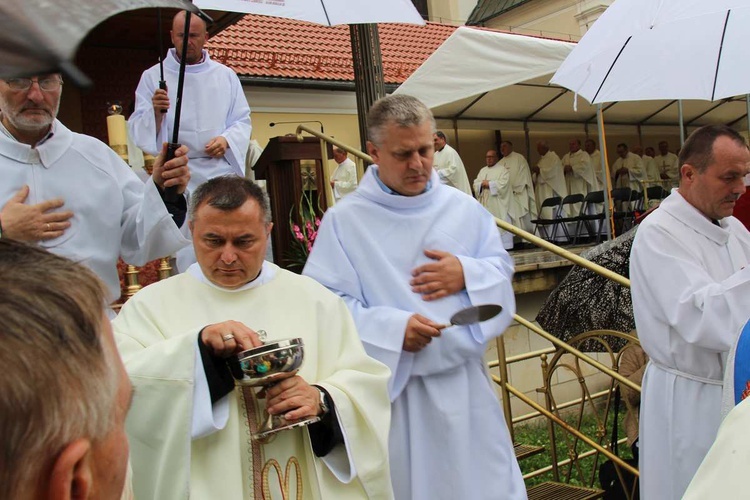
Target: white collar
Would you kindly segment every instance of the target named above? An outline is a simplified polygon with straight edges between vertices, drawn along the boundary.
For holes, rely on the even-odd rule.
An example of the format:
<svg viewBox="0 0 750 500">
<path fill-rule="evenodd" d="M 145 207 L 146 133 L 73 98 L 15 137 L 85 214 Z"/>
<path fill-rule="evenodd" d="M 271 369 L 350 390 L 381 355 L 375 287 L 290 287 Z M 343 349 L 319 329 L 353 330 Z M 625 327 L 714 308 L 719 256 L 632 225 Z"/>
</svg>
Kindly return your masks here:
<svg viewBox="0 0 750 500">
<path fill-rule="evenodd" d="M 201 282 L 221 291 L 233 293 L 234 292 L 240 292 L 259 287 L 272 281 L 276 274 L 278 268 L 273 265 L 269 265 L 268 261 L 264 261 L 259 275 L 255 279 L 236 289 L 228 289 L 217 285 L 210 281 L 204 274 L 198 263 L 194 263 L 188 268 L 187 272 Z"/>
</svg>

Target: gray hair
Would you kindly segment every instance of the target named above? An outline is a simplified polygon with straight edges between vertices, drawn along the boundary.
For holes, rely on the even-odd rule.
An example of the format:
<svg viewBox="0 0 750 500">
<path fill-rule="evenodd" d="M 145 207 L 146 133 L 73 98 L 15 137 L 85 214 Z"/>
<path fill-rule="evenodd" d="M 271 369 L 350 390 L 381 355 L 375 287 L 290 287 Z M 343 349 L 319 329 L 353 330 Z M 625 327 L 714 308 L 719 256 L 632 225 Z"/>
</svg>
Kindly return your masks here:
<svg viewBox="0 0 750 500">
<path fill-rule="evenodd" d="M 120 376 L 115 367 L 117 353 L 102 338 L 106 291 L 99 279 L 89 270 L 78 264 L 35 247 L 6 239 L 0 239 L 0 273 L 3 283 L 0 289 L 0 364 L 4 372 L 0 380 L 0 498 L 18 498 L 34 489 L 34 485 L 66 446 L 77 439 L 86 438 L 95 441 L 105 438 L 116 422 L 116 397 Z"/>
<path fill-rule="evenodd" d="M 400 127 L 407 127 L 418 126 L 426 122 L 430 123 L 432 133 L 437 128 L 431 111 L 419 99 L 408 95 L 398 94 L 388 96 L 380 99 L 374 103 L 369 112 L 367 118 L 369 140 L 377 146 L 382 145 L 386 127 L 391 124 L 395 124 Z"/>
<path fill-rule="evenodd" d="M 252 181 L 235 175 L 226 175 L 212 178 L 198 187 L 192 195 L 189 212 L 189 220 L 194 221 L 199 207 L 204 204 L 226 212 L 238 209 L 249 199 L 256 200 L 262 212 L 265 223 L 271 223 L 271 212 L 268 198 L 262 189 Z"/>
</svg>

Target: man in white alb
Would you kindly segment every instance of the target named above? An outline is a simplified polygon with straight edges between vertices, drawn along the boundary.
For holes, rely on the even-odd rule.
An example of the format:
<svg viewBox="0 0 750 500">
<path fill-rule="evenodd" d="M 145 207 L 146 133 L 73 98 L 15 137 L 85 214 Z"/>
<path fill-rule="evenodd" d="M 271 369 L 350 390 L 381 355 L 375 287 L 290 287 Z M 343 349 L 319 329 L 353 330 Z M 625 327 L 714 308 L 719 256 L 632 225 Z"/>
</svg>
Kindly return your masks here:
<svg viewBox="0 0 750 500">
<path fill-rule="evenodd" d="M 486 154 L 486 166 L 481 169 L 473 186 L 477 199 L 493 216 L 510 223 L 510 218 L 508 214 L 510 202 L 510 175 L 508 169 L 498 164 L 498 156 L 496 150 L 489 150 Z M 505 249 L 513 249 L 513 234 L 498 228 Z"/>
<path fill-rule="evenodd" d="M 659 151 L 660 154 L 654 157 L 654 159 L 656 166 L 659 171 L 661 179 L 664 180 L 664 184 L 665 188 L 669 189 L 677 185 L 680 177 L 680 167 L 677 155 L 669 151 L 669 146 L 667 141 L 660 141 L 658 145 Z"/>
<path fill-rule="evenodd" d="M 501 146 L 501 152 L 503 156 L 499 163 L 510 171 L 511 195 L 511 201 L 509 211 L 512 224 L 529 232 L 533 230 L 533 226 L 530 221 L 537 217 L 537 204 L 530 169 L 527 160 L 520 154 L 513 151 L 513 144 L 509 141 L 502 141 Z"/>
<path fill-rule="evenodd" d="M 618 157 L 612 166 L 613 188 L 629 187 L 633 190 L 642 191 L 641 185 L 637 181 L 643 177 L 644 169 L 641 157 L 630 151 L 625 143 L 621 143 L 617 145 L 617 151 Z"/>
<path fill-rule="evenodd" d="M 599 188 L 603 190 L 607 184 L 604 178 L 604 173 L 602 172 L 601 153 L 598 149 L 596 142 L 592 139 L 585 139 L 584 148 L 589 155 L 591 162 L 592 169 L 594 172 Z"/>
<path fill-rule="evenodd" d="M 639 227 L 631 251 L 630 270 L 635 321 L 641 343 L 650 360 L 644 376 L 640 415 L 640 477 L 641 497 L 645 500 L 671 500 L 680 498 L 715 438 L 720 421 L 723 378 L 727 353 L 748 318 L 750 308 L 750 233 L 732 214 L 735 202 L 745 190 L 743 179 L 750 170 L 750 152 L 743 138 L 727 126 L 706 126 L 692 132 L 680 154 L 680 184 Z"/>
<path fill-rule="evenodd" d="M 569 194 L 581 194 L 585 196 L 590 192 L 599 190 L 599 186 L 596 177 L 595 173 L 592 167 L 591 158 L 587 152 L 581 149 L 581 142 L 577 139 L 571 139 L 569 142 L 569 152 L 564 155 L 562 161 L 566 179 Z M 577 215 L 580 211 L 580 204 L 572 205 L 573 215 Z"/>
<path fill-rule="evenodd" d="M 335 202 L 339 202 L 342 198 L 355 190 L 357 186 L 357 181 L 356 164 L 350 159 L 345 151 L 338 147 L 333 147 L 333 153 L 334 159 L 337 163 L 337 167 L 331 176 L 330 182 L 334 195 Z"/>
<path fill-rule="evenodd" d="M 397 500 L 471 499 L 475 500 L 526 499 L 526 491 L 497 397 L 488 376 L 483 358 L 487 342 L 503 333 L 512 320 L 515 304 L 512 286 L 513 262 L 501 245 L 494 218 L 476 200 L 440 183 L 432 165 L 434 120 L 428 108 L 413 96 L 396 94 L 376 101 L 368 115 L 368 152 L 376 163 L 369 167 L 357 190 L 327 211 L 304 271 L 343 298 L 352 312 L 361 339 L 368 353 L 391 368 L 389 385 L 392 413 L 389 441 L 393 491 Z M 468 306 L 489 303 L 502 304 L 502 314 L 479 324 L 441 329 L 453 313 Z"/>
<path fill-rule="evenodd" d="M 434 167 L 437 172 L 442 183 L 453 187 L 462 191 L 471 196 L 471 188 L 467 174 L 463 163 L 459 155 L 455 149 L 448 145 L 445 134 L 441 131 L 436 131 L 433 135 L 434 147 L 435 151 L 434 156 Z"/>
</svg>

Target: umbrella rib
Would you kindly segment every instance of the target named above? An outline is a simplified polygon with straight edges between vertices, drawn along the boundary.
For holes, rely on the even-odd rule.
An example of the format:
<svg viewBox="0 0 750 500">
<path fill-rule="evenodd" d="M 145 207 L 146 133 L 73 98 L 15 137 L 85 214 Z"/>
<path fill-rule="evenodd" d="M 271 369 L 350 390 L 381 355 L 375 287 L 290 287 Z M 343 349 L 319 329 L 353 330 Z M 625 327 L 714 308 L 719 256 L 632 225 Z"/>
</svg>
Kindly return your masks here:
<svg viewBox="0 0 750 500">
<path fill-rule="evenodd" d="M 723 49 L 723 44 L 727 28 L 728 20 L 731 14 L 731 9 L 727 11 L 727 12 L 722 33 L 721 43 L 719 49 L 716 66 L 712 92 L 712 96 L 711 100 L 715 101 L 716 84 L 717 86 L 719 68 Z"/>
<path fill-rule="evenodd" d="M 597 97 L 608 77 L 617 61 L 632 37 L 630 35 L 618 53 L 617 57 L 613 60 L 612 64 L 607 72 L 600 85 L 592 101 L 590 102 L 595 103 Z"/>
<path fill-rule="evenodd" d="M 329 26 L 332 26 L 330 20 L 329 16 L 328 16 L 324 0 L 320 0 L 321 6 L 325 15 L 327 22 Z"/>
</svg>

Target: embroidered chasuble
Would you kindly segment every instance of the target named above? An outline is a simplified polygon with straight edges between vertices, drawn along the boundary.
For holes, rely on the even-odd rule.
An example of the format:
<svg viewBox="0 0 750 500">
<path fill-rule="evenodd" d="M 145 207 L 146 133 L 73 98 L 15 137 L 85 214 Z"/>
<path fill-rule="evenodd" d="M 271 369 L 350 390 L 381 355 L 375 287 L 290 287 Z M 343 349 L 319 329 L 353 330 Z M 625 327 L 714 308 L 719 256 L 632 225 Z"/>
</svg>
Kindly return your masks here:
<svg viewBox="0 0 750 500">
<path fill-rule="evenodd" d="M 192 267 L 187 272 L 147 287 L 127 302 L 113 324 L 118 347 L 135 388 L 134 402 L 127 422 L 136 499 L 243 499 L 264 500 L 392 498 L 387 453 L 387 436 L 390 420 L 386 367 L 365 354 L 344 301 L 315 282 L 265 262 L 258 286 L 231 291 L 200 280 Z M 299 375 L 309 383 L 323 387 L 330 394 L 345 442 L 337 444 L 324 458 L 314 456 L 307 427 L 281 431 L 265 445 L 250 439 L 251 430 L 266 402 L 254 396 L 257 389 L 236 386 L 232 392 L 211 406 L 205 379 L 195 374 L 204 372 L 197 346 L 199 331 L 207 325 L 232 319 L 267 334 L 266 342 L 298 337 L 303 339 L 305 356 Z"/>
<path fill-rule="evenodd" d="M 535 184 L 536 200 L 540 218 L 552 219 L 553 215 L 553 208 L 547 207 L 541 210 L 541 205 L 546 199 L 556 196 L 563 198 L 568 195 L 568 190 L 562 164 L 560 158 L 555 152 L 550 150 L 543 156 L 539 160 L 537 164 L 540 170 L 539 174 L 535 176 Z"/>
</svg>

